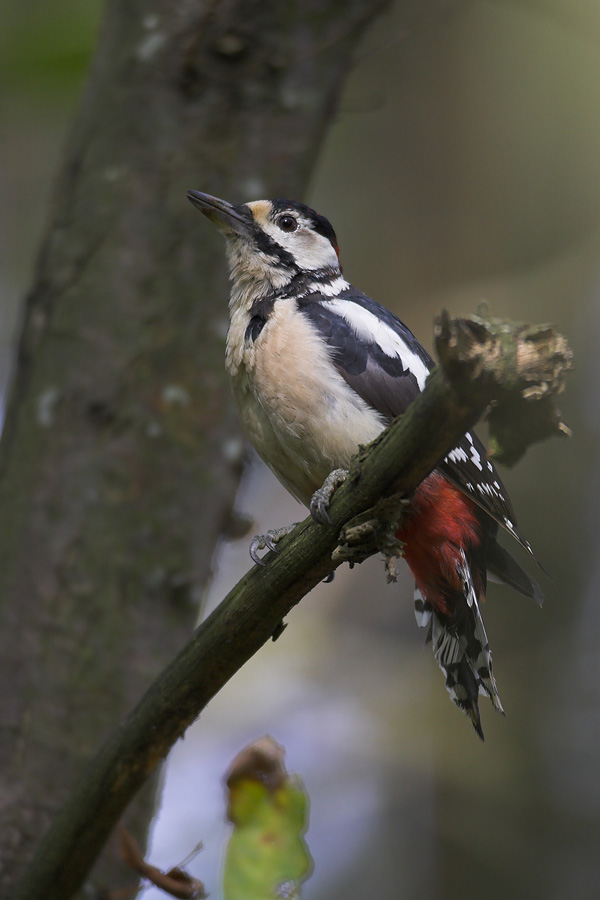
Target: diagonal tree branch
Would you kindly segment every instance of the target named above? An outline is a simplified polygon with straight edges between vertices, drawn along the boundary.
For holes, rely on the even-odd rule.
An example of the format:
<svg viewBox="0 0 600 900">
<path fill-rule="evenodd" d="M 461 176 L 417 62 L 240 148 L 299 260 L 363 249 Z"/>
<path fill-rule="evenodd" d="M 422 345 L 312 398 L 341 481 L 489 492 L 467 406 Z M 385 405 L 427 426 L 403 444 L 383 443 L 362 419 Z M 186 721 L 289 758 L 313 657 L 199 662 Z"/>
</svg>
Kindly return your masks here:
<svg viewBox="0 0 600 900">
<path fill-rule="evenodd" d="M 559 392 L 571 363 L 571 353 L 563 339 L 544 326 L 547 340 L 535 342 L 525 364 L 517 351 L 523 327 L 469 320 L 451 321 L 444 315 L 436 325 L 438 353 L 446 366 L 433 371 L 422 394 L 400 418 L 356 458 L 348 480 L 335 494 L 329 511 L 331 526 L 318 526 L 308 517 L 281 543 L 279 552 L 266 555 L 267 566 L 254 566 L 198 629 L 190 642 L 152 685 L 128 718 L 103 747 L 57 817 L 16 895 L 17 900 L 65 900 L 77 889 L 127 804 L 181 735 L 218 691 L 271 636 L 296 603 L 335 568 L 332 558 L 341 528 L 352 518 L 376 505 L 381 498 L 395 494 L 407 497 L 493 402 L 509 411 L 512 403 L 522 403 L 523 392 L 528 390 L 532 405 L 539 401 L 531 385 L 547 384 L 543 397 Z"/>
<path fill-rule="evenodd" d="M 27 300 L 0 448 L 0 896 L 10 898 L 38 842 L 93 753 L 189 637 L 198 613 L 196 599 L 209 574 L 214 547 L 229 518 L 241 470 L 241 443 L 223 363 L 226 305 L 225 268 L 217 234 L 202 239 L 184 198 L 186 189 L 197 184 L 233 198 L 303 196 L 365 27 L 384 9 L 382 0 L 323 0 L 283 3 L 272 0 L 107 0 L 95 55 L 58 174 L 49 220 Z M 128 811 L 128 827 L 142 844 L 152 804 L 151 786 Z M 124 875 L 122 864 L 106 854 L 86 883 L 88 894 Z M 401 8 L 430 6 L 440 0 L 401 0 Z"/>
</svg>

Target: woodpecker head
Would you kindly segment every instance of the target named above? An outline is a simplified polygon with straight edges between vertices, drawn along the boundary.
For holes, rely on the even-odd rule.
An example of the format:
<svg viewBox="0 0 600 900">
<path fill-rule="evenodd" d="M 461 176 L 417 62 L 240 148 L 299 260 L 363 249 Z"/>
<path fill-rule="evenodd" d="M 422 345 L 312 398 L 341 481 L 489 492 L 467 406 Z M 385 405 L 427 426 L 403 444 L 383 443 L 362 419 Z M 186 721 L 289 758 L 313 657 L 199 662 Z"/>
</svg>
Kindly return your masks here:
<svg viewBox="0 0 600 900">
<path fill-rule="evenodd" d="M 238 293 L 266 294 L 283 289 L 294 280 L 320 280 L 326 277 L 332 279 L 341 275 L 336 235 L 329 221 L 304 204 L 284 199 L 261 200 L 239 205 L 235 205 L 201 192 L 190 190 L 187 197 L 223 232 L 227 242 L 227 252 L 231 276 Z"/>
</svg>

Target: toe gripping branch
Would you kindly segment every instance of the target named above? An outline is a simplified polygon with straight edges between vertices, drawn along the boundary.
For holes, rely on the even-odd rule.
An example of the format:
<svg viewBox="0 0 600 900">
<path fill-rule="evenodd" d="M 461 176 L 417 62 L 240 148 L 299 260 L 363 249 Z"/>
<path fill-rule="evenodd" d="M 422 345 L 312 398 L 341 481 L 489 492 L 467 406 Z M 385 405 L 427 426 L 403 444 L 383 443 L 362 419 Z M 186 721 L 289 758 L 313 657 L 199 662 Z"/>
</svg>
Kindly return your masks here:
<svg viewBox="0 0 600 900">
<path fill-rule="evenodd" d="M 278 553 L 279 549 L 277 545 L 283 538 L 292 532 L 299 523 L 296 522 L 279 528 L 270 530 L 265 534 L 254 536 L 250 543 L 249 549 L 249 553 L 253 561 L 257 564 L 262 566 L 266 566 L 266 561 L 258 555 L 260 550 L 268 550 Z"/>
<path fill-rule="evenodd" d="M 340 531 L 338 545 L 332 553 L 332 561 L 337 565 L 347 561 L 351 567 L 380 552 L 385 556 L 388 581 L 396 581 L 395 560 L 402 555 L 403 546 L 396 536 L 401 516 L 408 501 L 399 495 L 393 495 L 380 501 L 374 506 L 345 523 Z M 331 500 L 337 488 L 348 480 L 351 476 L 348 470 L 337 469 L 332 471 L 323 484 L 313 495 L 310 505 L 310 510 L 313 518 L 318 524 L 332 525 L 328 511 Z"/>
<path fill-rule="evenodd" d="M 352 567 L 380 551 L 384 556 L 388 581 L 396 581 L 395 560 L 402 555 L 403 546 L 396 536 L 401 516 L 408 501 L 400 495 L 393 495 L 379 501 L 376 505 L 345 523 L 340 531 L 338 545 L 332 553 L 332 561 L 337 565 L 346 561 Z M 315 492 L 310 503 L 310 510 L 314 520 L 321 524 L 332 524 L 328 511 L 331 500 L 337 488 L 351 477 L 349 470 L 337 469 L 331 472 L 320 489 Z"/>
<path fill-rule="evenodd" d="M 328 511 L 331 500 L 338 487 L 345 483 L 349 476 L 349 471 L 346 469 L 339 468 L 334 470 L 328 475 L 323 484 L 313 495 L 310 504 L 310 512 L 315 522 L 324 525 L 330 525 L 332 524 Z"/>
</svg>

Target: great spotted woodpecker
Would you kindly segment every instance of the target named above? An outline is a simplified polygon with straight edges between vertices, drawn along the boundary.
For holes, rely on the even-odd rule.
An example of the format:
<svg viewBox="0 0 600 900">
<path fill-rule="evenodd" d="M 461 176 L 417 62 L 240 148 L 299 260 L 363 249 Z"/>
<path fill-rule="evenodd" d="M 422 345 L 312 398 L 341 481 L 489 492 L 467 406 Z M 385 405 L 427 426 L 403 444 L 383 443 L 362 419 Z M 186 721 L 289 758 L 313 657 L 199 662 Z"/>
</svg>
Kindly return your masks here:
<svg viewBox="0 0 600 900">
<path fill-rule="evenodd" d="M 241 422 L 254 448 L 293 496 L 306 505 L 334 469 L 346 469 L 357 449 L 373 440 L 393 418 L 403 413 L 422 388 L 434 362 L 408 328 L 392 313 L 350 285 L 342 276 L 336 235 L 329 221 L 302 203 L 279 199 L 236 205 L 197 191 L 188 191 L 188 198 L 224 233 L 232 285 L 225 360 Z M 531 547 L 518 529 L 512 506 L 499 476 L 476 435 L 469 432 L 414 493 L 396 535 L 403 545 L 403 554 L 416 580 L 415 609 L 418 623 L 426 628 L 452 700 L 469 716 L 479 736 L 483 738 L 477 695 L 487 694 L 496 710 L 502 712 L 480 605 L 485 596 L 488 572 L 541 603 L 541 588 L 496 541 L 499 523 L 531 553 Z"/>
</svg>

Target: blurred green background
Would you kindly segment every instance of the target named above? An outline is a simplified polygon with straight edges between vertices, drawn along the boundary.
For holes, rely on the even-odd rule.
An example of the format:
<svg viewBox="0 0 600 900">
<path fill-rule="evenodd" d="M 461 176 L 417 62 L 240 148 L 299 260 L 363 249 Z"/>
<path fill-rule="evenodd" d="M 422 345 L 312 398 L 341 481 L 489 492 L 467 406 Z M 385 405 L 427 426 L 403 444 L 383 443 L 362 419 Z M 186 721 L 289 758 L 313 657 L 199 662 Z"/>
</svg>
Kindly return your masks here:
<svg viewBox="0 0 600 900">
<path fill-rule="evenodd" d="M 395 6 L 367 35 L 342 101 L 306 200 L 334 222 L 347 279 L 398 313 L 431 349 L 432 317 L 444 307 L 457 314 L 474 312 L 485 299 L 492 314 L 535 322 L 552 321 L 570 338 L 578 364 L 561 407 L 574 437 L 534 447 L 513 472 L 503 473 L 524 530 L 553 579 L 541 577 L 547 598 L 543 611 L 506 589 L 492 585 L 485 611 L 505 720 L 483 702 L 484 746 L 447 698 L 442 677 L 412 618 L 412 582 L 406 573 L 396 586 L 386 586 L 381 564 L 374 560 L 313 592 L 291 616 L 283 638 L 263 650 L 225 689 L 174 751 L 167 769 L 162 806 L 153 830 L 152 862 L 170 867 L 201 839 L 206 848 L 190 867 L 215 895 L 224 836 L 221 775 L 241 745 L 267 731 L 286 747 L 288 769 L 301 773 L 311 797 L 310 847 L 316 871 L 304 890 L 308 900 L 375 897 L 385 900 L 455 900 L 474 897 L 591 900 L 600 896 L 600 679 L 599 450 L 600 411 L 600 6 L 590 0 L 443 2 L 436 13 L 406 22 Z M 48 212 L 53 177 L 85 74 L 102 6 L 97 0 L 28 1 L 6 7 L 3 21 L 0 203 L 0 377 L 6 382 L 23 298 Z M 257 461 L 245 476 L 238 503 L 260 531 L 304 516 Z M 220 566 L 207 602 L 213 605 L 249 565 L 245 540 L 220 549 Z M 180 214 L 204 234 L 183 196 Z"/>
</svg>

